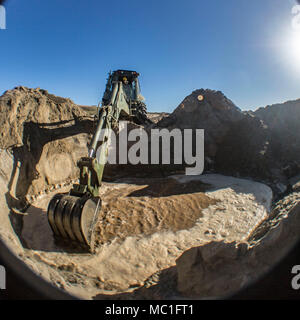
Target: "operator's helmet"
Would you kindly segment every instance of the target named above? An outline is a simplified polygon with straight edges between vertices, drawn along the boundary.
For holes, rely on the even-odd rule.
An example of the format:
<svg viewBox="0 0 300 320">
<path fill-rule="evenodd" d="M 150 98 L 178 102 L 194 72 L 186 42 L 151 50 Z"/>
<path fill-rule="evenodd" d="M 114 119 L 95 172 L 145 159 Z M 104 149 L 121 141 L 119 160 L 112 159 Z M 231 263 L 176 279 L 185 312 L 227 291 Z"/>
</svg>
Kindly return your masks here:
<svg viewBox="0 0 300 320">
<path fill-rule="evenodd" d="M 123 77 L 123 82 L 124 84 L 128 84 L 128 81 L 127 77 Z"/>
</svg>

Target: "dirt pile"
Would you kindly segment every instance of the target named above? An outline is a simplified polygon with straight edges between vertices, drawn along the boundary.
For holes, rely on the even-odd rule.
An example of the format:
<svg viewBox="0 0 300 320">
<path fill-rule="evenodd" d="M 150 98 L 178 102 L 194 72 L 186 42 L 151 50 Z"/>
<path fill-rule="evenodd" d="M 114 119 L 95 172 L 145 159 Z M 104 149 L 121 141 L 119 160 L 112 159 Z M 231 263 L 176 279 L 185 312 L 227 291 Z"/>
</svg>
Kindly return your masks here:
<svg viewBox="0 0 300 320">
<path fill-rule="evenodd" d="M 276 193 L 282 193 L 291 188 L 291 184 L 289 180 L 300 173 L 300 130 L 298 124 L 300 120 L 300 100 L 280 104 L 261 108 L 254 112 L 246 113 L 244 119 L 232 125 L 230 129 L 225 136 L 217 152 L 216 159 L 216 170 L 229 174 L 239 174 L 247 177 L 251 177 L 268 182 Z"/>
<path fill-rule="evenodd" d="M 263 120 L 264 124 L 267 126 L 271 133 L 270 143 L 272 150 L 277 162 L 281 165 L 283 171 L 288 178 L 292 177 L 300 173 L 300 128 L 299 124 L 300 118 L 300 100 L 296 100 L 294 101 L 289 101 L 282 104 L 278 104 L 259 109 L 254 112 L 254 115 Z"/>
<path fill-rule="evenodd" d="M 173 113 L 158 122 L 159 127 L 171 129 L 177 128 L 182 129 L 205 129 L 205 169 L 236 176 L 250 177 L 266 182 L 279 194 L 285 192 L 290 186 L 289 179 L 300 173 L 300 100 L 292 101 L 259 109 L 254 112 L 243 112 L 221 92 L 217 91 L 200 89 L 195 91 L 184 99 L 182 103 L 175 109 Z"/>
<path fill-rule="evenodd" d="M 59 184 L 77 178 L 78 174 L 76 163 L 79 158 L 86 154 L 86 141 L 93 125 L 92 121 L 82 109 L 74 104 L 71 100 L 55 96 L 42 89 L 30 89 L 23 87 L 18 87 L 4 93 L 0 98 L 0 110 L 1 114 L 0 121 L 1 130 L 0 143 L 0 149 L 9 150 L 14 159 L 14 165 L 9 184 L 11 192 L 7 194 L 7 201 L 11 207 L 22 207 L 30 196 L 54 187 Z"/>
<path fill-rule="evenodd" d="M 78 120 L 82 117 L 86 116 L 86 113 L 69 99 L 55 96 L 42 89 L 31 89 L 24 87 L 16 87 L 15 89 L 6 91 L 0 98 L 0 111 L 2 115 L 0 119 L 1 130 L 0 147 L 3 149 L 24 145 L 27 141 L 29 135 L 34 136 L 36 132 L 32 131 L 26 131 L 28 124 L 38 124 L 41 126 L 51 124 L 51 127 L 56 128 L 65 124 Z M 36 143 L 39 139 L 43 140 L 43 133 L 36 138 Z"/>
<path fill-rule="evenodd" d="M 267 126 L 258 118 L 252 115 L 246 115 L 243 119 L 231 125 L 231 127 L 223 138 L 223 143 L 219 147 L 216 154 L 216 170 L 228 174 L 232 174 L 261 179 L 271 178 L 276 167 L 276 159 L 271 150 L 270 139 L 271 141 L 271 133 Z"/>
<path fill-rule="evenodd" d="M 219 145 L 222 143 L 223 138 L 233 123 L 242 119 L 243 118 L 243 114 L 240 109 L 221 92 L 219 91 L 201 89 L 195 91 L 184 99 L 176 109 L 167 117 L 158 122 L 158 126 L 172 129 L 176 128 L 183 129 L 205 129 L 205 153 L 206 157 L 214 158 Z"/>
<path fill-rule="evenodd" d="M 128 186 L 129 180 L 126 181 L 127 185 L 126 190 L 112 190 L 109 194 L 105 196 L 105 202 L 102 209 L 100 221 L 97 225 L 96 232 L 98 240 L 98 244 L 103 244 L 116 238 L 123 240 L 130 236 L 143 235 L 150 235 L 159 232 L 170 230 L 174 232 L 192 228 L 200 217 L 202 217 L 202 210 L 218 202 L 203 194 L 210 186 L 198 181 L 193 181 L 183 184 L 171 178 L 147 178 L 143 179 L 131 179 L 131 183 L 135 183 L 132 187 Z M 141 183 L 143 184 L 137 187 Z"/>
</svg>

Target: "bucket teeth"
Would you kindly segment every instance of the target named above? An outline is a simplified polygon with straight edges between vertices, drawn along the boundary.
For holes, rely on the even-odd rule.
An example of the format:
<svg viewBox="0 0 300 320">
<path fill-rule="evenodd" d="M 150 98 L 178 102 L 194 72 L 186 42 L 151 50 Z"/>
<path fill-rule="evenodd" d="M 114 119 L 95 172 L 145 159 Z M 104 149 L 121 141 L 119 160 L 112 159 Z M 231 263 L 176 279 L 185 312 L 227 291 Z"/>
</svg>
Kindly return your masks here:
<svg viewBox="0 0 300 320">
<path fill-rule="evenodd" d="M 87 247 L 91 250 L 93 246 L 93 230 L 98 218 L 101 207 L 101 198 L 82 198 L 65 194 L 58 194 L 53 197 L 48 206 L 47 214 L 49 223 L 56 239 L 61 239 L 72 243 L 76 243 Z"/>
</svg>

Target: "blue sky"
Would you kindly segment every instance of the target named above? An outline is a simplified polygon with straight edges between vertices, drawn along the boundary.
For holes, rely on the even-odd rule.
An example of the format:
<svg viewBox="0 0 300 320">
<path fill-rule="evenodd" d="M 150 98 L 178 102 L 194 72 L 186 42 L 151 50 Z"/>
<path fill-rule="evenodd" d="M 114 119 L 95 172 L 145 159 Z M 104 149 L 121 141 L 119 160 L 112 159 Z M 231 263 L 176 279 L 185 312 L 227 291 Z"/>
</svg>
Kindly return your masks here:
<svg viewBox="0 0 300 320">
<path fill-rule="evenodd" d="M 289 36 L 292 16 L 291 9 L 296 2 L 292 0 L 156 0 L 145 1 L 139 0 L 108 1 L 90 0 L 7 0 L 6 5 L 7 30 L 0 30 L 0 93 L 19 85 L 43 88 L 54 94 L 70 98 L 79 104 L 90 105 L 97 105 L 102 96 L 108 71 L 116 69 L 132 69 L 141 73 L 141 86 L 149 111 L 172 111 L 189 94 L 195 89 L 206 88 L 220 90 L 237 105 L 243 109 L 252 109 L 269 104 L 300 98 L 300 60 L 292 62 L 285 41 Z"/>
</svg>

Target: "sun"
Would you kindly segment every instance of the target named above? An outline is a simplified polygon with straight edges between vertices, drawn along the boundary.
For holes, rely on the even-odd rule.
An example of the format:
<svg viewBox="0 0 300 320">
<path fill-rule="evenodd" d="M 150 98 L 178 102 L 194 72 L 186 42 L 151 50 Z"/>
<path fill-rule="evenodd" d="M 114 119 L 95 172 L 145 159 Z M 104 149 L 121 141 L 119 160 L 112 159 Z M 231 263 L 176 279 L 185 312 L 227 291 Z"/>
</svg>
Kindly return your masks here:
<svg viewBox="0 0 300 320">
<path fill-rule="evenodd" d="M 278 32 L 276 34 L 276 41 L 274 35 L 274 43 L 276 43 L 277 51 L 281 56 L 280 61 L 287 67 L 288 72 L 292 75 L 292 74 L 297 75 L 297 79 L 300 74 L 300 5 L 295 5 L 292 9 L 292 19 L 290 23 L 285 23 L 283 28 Z"/>
<path fill-rule="evenodd" d="M 289 41 L 288 49 L 290 52 L 291 57 L 295 62 L 295 63 L 299 64 L 299 68 L 300 66 L 300 30 L 293 30 L 291 33 Z"/>
<path fill-rule="evenodd" d="M 279 51 L 281 56 L 281 63 L 284 63 L 288 69 L 291 74 L 299 75 L 300 73 L 300 31 L 298 28 L 297 30 L 290 28 L 292 29 L 285 30 L 285 32 L 283 32 L 281 37 L 277 39 L 278 47 Z"/>
</svg>

